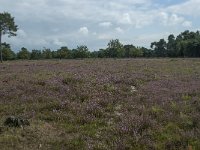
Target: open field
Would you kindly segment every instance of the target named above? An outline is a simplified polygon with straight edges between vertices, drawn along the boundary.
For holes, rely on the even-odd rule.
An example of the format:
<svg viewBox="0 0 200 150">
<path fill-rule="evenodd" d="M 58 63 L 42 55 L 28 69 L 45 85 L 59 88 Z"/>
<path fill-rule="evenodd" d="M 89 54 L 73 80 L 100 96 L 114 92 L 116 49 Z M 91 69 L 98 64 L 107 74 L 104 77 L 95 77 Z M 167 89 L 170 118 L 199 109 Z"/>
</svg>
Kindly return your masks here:
<svg viewBox="0 0 200 150">
<path fill-rule="evenodd" d="M 87 59 L 83 60 L 75 60 L 23 61 L 11 61 L 0 64 L 0 149 L 26 149 L 28 150 L 43 149 L 117 149 L 121 150 L 126 149 L 188 149 L 196 150 L 200 148 L 200 59 Z M 7 127 L 3 124 L 7 116 L 18 116 L 30 120 L 30 126 L 26 126 L 22 128 Z"/>
</svg>

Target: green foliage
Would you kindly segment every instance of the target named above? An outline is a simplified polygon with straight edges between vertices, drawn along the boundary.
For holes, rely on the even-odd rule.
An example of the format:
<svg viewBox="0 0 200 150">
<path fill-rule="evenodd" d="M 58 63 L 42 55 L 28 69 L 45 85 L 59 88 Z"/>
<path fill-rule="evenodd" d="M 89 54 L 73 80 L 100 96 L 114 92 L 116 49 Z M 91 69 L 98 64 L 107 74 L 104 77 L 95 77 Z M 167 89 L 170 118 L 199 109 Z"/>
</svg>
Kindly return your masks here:
<svg viewBox="0 0 200 150">
<path fill-rule="evenodd" d="M 156 105 L 157 106 L 152 106 L 150 113 L 153 117 L 158 118 L 160 118 L 160 115 L 161 117 L 164 112 L 164 110 L 158 106 Z"/>
<path fill-rule="evenodd" d="M 167 44 L 165 40 L 164 39 L 160 39 L 159 42 L 152 42 L 151 44 L 151 48 L 153 48 L 155 52 L 155 55 L 159 57 L 166 57 L 167 55 Z"/>
<path fill-rule="evenodd" d="M 62 81 L 62 83 L 67 85 L 71 84 L 75 84 L 80 82 L 82 81 L 78 81 L 80 80 L 73 78 L 75 77 L 69 76 L 65 77 Z"/>
<path fill-rule="evenodd" d="M 143 56 L 143 53 L 141 49 L 137 48 L 133 48 L 131 49 L 130 50 L 130 56 L 133 57 L 139 57 Z"/>
<path fill-rule="evenodd" d="M 159 131 L 156 136 L 156 140 L 158 141 L 156 147 L 156 149 L 177 149 L 182 142 L 181 135 L 181 130 L 176 124 L 169 122 L 170 123 L 166 124 L 162 130 L 163 131 Z"/>
<path fill-rule="evenodd" d="M 12 17 L 10 13 L 6 12 L 2 13 L 0 13 L 0 30 L 1 34 L 8 34 L 10 36 L 16 36 L 16 32 L 18 28 L 17 29 L 17 25 L 15 25 L 14 18 L 15 17 Z"/>
<path fill-rule="evenodd" d="M 168 36 L 167 51 L 169 57 L 177 57 L 178 55 L 178 54 L 175 49 L 176 45 L 175 36 L 172 34 Z"/>
<path fill-rule="evenodd" d="M 100 49 L 98 52 L 98 57 L 101 58 L 108 58 L 109 56 L 108 50 L 106 49 Z"/>
<path fill-rule="evenodd" d="M 89 58 L 90 57 L 90 53 L 88 48 L 86 47 L 88 46 L 82 45 L 78 46 L 77 47 L 73 52 L 73 58 Z"/>
<path fill-rule="evenodd" d="M 30 59 L 31 54 L 30 53 L 26 48 L 22 47 L 20 51 L 18 52 L 17 57 L 19 59 Z"/>
<path fill-rule="evenodd" d="M 27 126 L 31 125 L 30 124 L 28 120 L 26 119 L 21 118 L 19 117 L 11 116 L 9 117 L 5 120 L 4 125 L 11 127 L 21 127 L 29 125 Z"/>
<path fill-rule="evenodd" d="M 41 50 L 32 50 L 31 54 L 30 59 L 37 60 L 42 58 L 42 54 Z"/>
<path fill-rule="evenodd" d="M 123 46 L 124 45 L 120 43 L 119 39 L 114 39 L 116 40 L 110 40 L 108 44 L 108 48 L 107 48 L 109 55 L 109 57 L 118 57 L 119 58 L 124 57 L 125 53 L 125 51 Z"/>
<path fill-rule="evenodd" d="M 140 48 L 138 48 L 132 45 L 124 45 L 125 53 L 125 57 L 129 58 L 130 57 L 139 57 L 143 56 L 143 50 Z"/>
<path fill-rule="evenodd" d="M 153 48 L 155 55 L 155 56 L 164 57 L 200 57 L 200 35 L 199 31 L 195 32 L 190 32 L 188 29 L 180 34 L 175 38 L 176 37 L 172 34 L 168 36 L 168 42 L 166 43 L 167 42 L 163 39 L 160 39 L 160 41 L 151 43 L 151 48 Z"/>
<path fill-rule="evenodd" d="M 90 57 L 93 58 L 98 58 L 98 51 L 94 51 L 90 53 Z"/>
<path fill-rule="evenodd" d="M 182 98 L 184 101 L 189 101 L 193 98 L 189 95 L 183 95 Z"/>
<path fill-rule="evenodd" d="M 14 60 L 16 57 L 15 53 L 10 49 L 8 48 L 3 48 L 2 50 L 3 60 Z"/>
<path fill-rule="evenodd" d="M 140 49 L 142 50 L 143 54 L 142 56 L 145 57 L 152 57 L 154 55 L 154 51 L 150 49 L 144 48 L 146 47 L 141 47 Z"/>
<path fill-rule="evenodd" d="M 152 106 L 152 112 L 155 113 L 162 113 L 164 110 L 158 106 Z"/>
<path fill-rule="evenodd" d="M 89 49 L 86 47 L 88 46 L 82 45 L 79 46 L 78 45 L 76 51 L 77 49 L 77 57 L 80 58 L 88 58 L 89 56 Z"/>
<path fill-rule="evenodd" d="M 57 57 L 61 59 L 68 58 L 70 58 L 70 52 L 68 48 L 69 47 L 61 47 L 61 48 L 57 50 Z"/>
<path fill-rule="evenodd" d="M 56 51 L 52 51 L 52 58 L 60 58 L 58 56 L 58 52 Z"/>
<path fill-rule="evenodd" d="M 3 43 L 2 46 L 2 52 L 3 60 L 14 60 L 16 58 L 16 54 L 12 51 L 9 44 Z"/>
<path fill-rule="evenodd" d="M 103 87 L 105 91 L 110 92 L 116 91 L 115 90 L 115 89 L 114 85 L 110 84 L 105 84 Z"/>
<path fill-rule="evenodd" d="M 45 49 L 42 51 L 42 57 L 45 59 L 51 59 L 52 58 L 52 54 L 50 49 L 43 48 Z"/>
</svg>

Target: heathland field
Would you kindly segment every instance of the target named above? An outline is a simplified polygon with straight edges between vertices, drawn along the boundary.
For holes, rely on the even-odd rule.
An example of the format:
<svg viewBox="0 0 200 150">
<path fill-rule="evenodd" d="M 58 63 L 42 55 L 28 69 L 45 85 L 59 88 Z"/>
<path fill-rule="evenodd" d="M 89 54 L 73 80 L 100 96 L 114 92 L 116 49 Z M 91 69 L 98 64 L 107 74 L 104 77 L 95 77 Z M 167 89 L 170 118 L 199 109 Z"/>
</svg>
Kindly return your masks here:
<svg viewBox="0 0 200 150">
<path fill-rule="evenodd" d="M 94 59 L 72 60 L 50 60 L 28 61 L 10 61 L 0 64 L 0 149 L 4 150 L 15 149 L 25 150 L 48 149 L 56 150 L 75 149 L 111 149 L 115 150 L 132 149 L 136 150 L 143 149 L 165 149 L 196 150 L 200 149 L 200 59 L 183 59 Z M 30 122 L 30 126 L 12 127 L 5 125 L 5 119 L 11 116 L 18 117 L 26 119 Z"/>
</svg>

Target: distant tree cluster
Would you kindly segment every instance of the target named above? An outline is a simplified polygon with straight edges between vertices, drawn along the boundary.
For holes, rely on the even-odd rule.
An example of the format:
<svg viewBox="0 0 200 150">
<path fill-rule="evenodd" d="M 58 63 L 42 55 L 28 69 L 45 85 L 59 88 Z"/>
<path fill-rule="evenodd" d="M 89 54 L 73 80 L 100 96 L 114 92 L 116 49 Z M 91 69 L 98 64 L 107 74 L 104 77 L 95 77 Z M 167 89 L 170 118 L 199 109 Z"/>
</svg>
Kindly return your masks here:
<svg viewBox="0 0 200 150">
<path fill-rule="evenodd" d="M 23 47 L 16 53 L 15 52 L 11 50 L 10 45 L 6 43 L 2 43 L 2 46 L 3 60 L 11 60 L 18 59 L 27 60 L 32 59 L 30 60 L 48 59 L 66 59 L 83 58 L 87 58 L 91 57 L 91 53 L 87 47 L 88 46 L 80 45 L 82 46 L 77 46 L 77 48 L 71 50 L 67 48 L 69 47 L 62 47 L 59 49 L 55 51 L 51 51 L 53 50 L 47 48 L 43 48 L 43 50 L 37 50 L 35 49 L 31 51 L 30 52 L 27 48 Z"/>
<path fill-rule="evenodd" d="M 22 47 L 18 54 L 11 50 L 10 45 L 6 43 L 2 43 L 2 54 L 4 60 L 25 59 L 37 60 L 40 59 L 65 59 L 88 58 L 125 58 L 148 57 L 200 57 L 200 35 L 199 31 L 195 32 L 191 32 L 187 30 L 180 34 L 176 37 L 172 34 L 168 36 L 168 40 L 167 43 L 164 39 L 160 39 L 158 42 L 151 42 L 151 50 L 143 47 L 137 47 L 133 45 L 124 45 L 117 39 L 108 41 L 107 48 L 96 51 L 89 51 L 88 47 L 84 45 L 77 46 L 77 49 L 69 49 L 68 47 L 64 46 L 56 50 L 52 50 L 48 48 L 43 48 L 43 50 L 39 50 L 33 49 L 35 50 L 30 51 L 26 48 Z"/>
<path fill-rule="evenodd" d="M 106 49 L 101 49 L 98 51 L 91 52 L 93 57 L 106 58 L 126 58 L 143 57 L 145 54 L 147 57 L 147 53 L 148 53 L 152 50 L 149 50 L 143 47 L 136 47 L 133 45 L 124 45 L 117 39 L 113 40 L 110 40 L 108 44 Z"/>
<path fill-rule="evenodd" d="M 117 58 L 146 57 L 151 57 L 152 50 L 149 50 L 143 47 L 142 48 L 133 46 L 134 45 L 122 45 L 117 38 L 116 40 L 112 40 L 108 43 L 108 47 L 105 49 L 101 49 L 98 51 L 89 51 L 89 49 L 84 45 L 77 46 L 77 48 L 75 49 L 69 49 L 68 47 L 64 46 L 60 48 L 57 50 L 52 50 L 48 48 L 43 48 L 43 50 L 39 50 L 33 49 L 35 50 L 29 51 L 27 48 L 23 47 L 16 53 L 12 51 L 10 45 L 6 43 L 3 43 L 2 46 L 3 60 L 11 60 L 18 59 L 27 60 L 32 59 L 30 60 L 49 59 L 67 59 L 88 58 Z"/>
<path fill-rule="evenodd" d="M 175 38 L 176 37 L 172 34 L 168 36 L 168 42 L 167 42 L 163 39 L 161 39 L 157 42 L 153 42 L 151 43 L 151 47 L 153 50 L 153 56 L 160 57 L 200 57 L 200 35 L 199 31 L 195 32 L 190 32 L 188 29 L 180 34 Z"/>
</svg>

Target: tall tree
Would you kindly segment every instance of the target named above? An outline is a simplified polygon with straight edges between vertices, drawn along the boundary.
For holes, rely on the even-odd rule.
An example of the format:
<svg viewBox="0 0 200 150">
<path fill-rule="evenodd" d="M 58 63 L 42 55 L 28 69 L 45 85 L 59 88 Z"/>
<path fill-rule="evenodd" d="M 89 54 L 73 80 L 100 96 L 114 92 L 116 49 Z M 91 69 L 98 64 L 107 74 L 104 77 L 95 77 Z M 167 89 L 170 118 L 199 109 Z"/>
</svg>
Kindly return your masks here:
<svg viewBox="0 0 200 150">
<path fill-rule="evenodd" d="M 139 49 L 141 49 L 143 53 L 143 57 L 153 57 L 153 53 L 154 51 L 150 49 L 144 48 L 146 47 L 142 47 Z"/>
<path fill-rule="evenodd" d="M 142 49 L 138 47 L 136 47 L 132 45 L 124 45 L 124 47 L 125 55 L 123 55 L 127 58 L 132 57 L 139 57 L 143 56 L 143 49 Z"/>
<path fill-rule="evenodd" d="M 81 46 L 77 46 L 76 50 L 74 51 L 75 53 L 75 58 L 89 58 L 90 56 L 90 52 L 87 46 L 83 45 L 79 45 Z"/>
<path fill-rule="evenodd" d="M 131 50 L 137 48 L 135 46 L 131 45 L 124 45 L 125 55 L 126 59 L 127 58 L 131 57 Z"/>
<path fill-rule="evenodd" d="M 177 36 L 176 41 L 176 51 L 178 52 L 178 56 L 185 57 L 200 57 L 200 36 L 199 31 L 195 32 L 191 32 L 188 30 L 187 30 L 183 32 Z"/>
<path fill-rule="evenodd" d="M 18 59 L 25 59 L 23 60 L 27 59 L 30 59 L 31 54 L 30 53 L 27 49 L 27 48 L 22 47 L 20 51 L 19 51 L 17 55 Z"/>
<path fill-rule="evenodd" d="M 159 57 L 166 57 L 167 55 L 167 44 L 165 40 L 164 39 L 160 39 L 159 42 L 152 42 L 151 44 L 151 48 L 153 48 L 156 56 Z"/>
<path fill-rule="evenodd" d="M 99 49 L 98 53 L 98 57 L 101 58 L 105 58 L 109 57 L 108 49 Z"/>
<path fill-rule="evenodd" d="M 172 34 L 171 33 L 168 37 L 167 50 L 168 56 L 172 57 L 176 57 L 178 54 L 178 52 L 176 50 L 176 45 L 175 36 Z"/>
<path fill-rule="evenodd" d="M 50 49 L 46 48 L 45 47 L 42 51 L 42 55 L 44 59 L 51 59 L 52 57 L 52 53 Z"/>
<path fill-rule="evenodd" d="M 57 54 L 60 59 L 68 58 L 70 53 L 68 47 L 66 46 L 62 46 L 61 48 L 57 50 Z"/>
<path fill-rule="evenodd" d="M 16 36 L 17 29 L 18 29 L 16 24 L 15 26 L 14 17 L 12 17 L 10 13 L 6 12 L 2 13 L 0 13 L 0 56 L 1 62 L 3 62 L 2 49 L 1 47 L 2 35 L 8 34 L 8 37 L 15 36 Z"/>
<path fill-rule="evenodd" d="M 41 50 L 32 50 L 30 58 L 34 60 L 36 59 L 37 60 L 42 58 L 42 54 Z"/>
<path fill-rule="evenodd" d="M 114 40 L 110 40 L 108 44 L 108 49 L 107 47 L 110 57 L 119 57 L 117 58 L 121 57 L 124 57 L 125 56 L 125 52 L 123 44 L 118 40 L 120 39 L 116 39 Z"/>
</svg>

